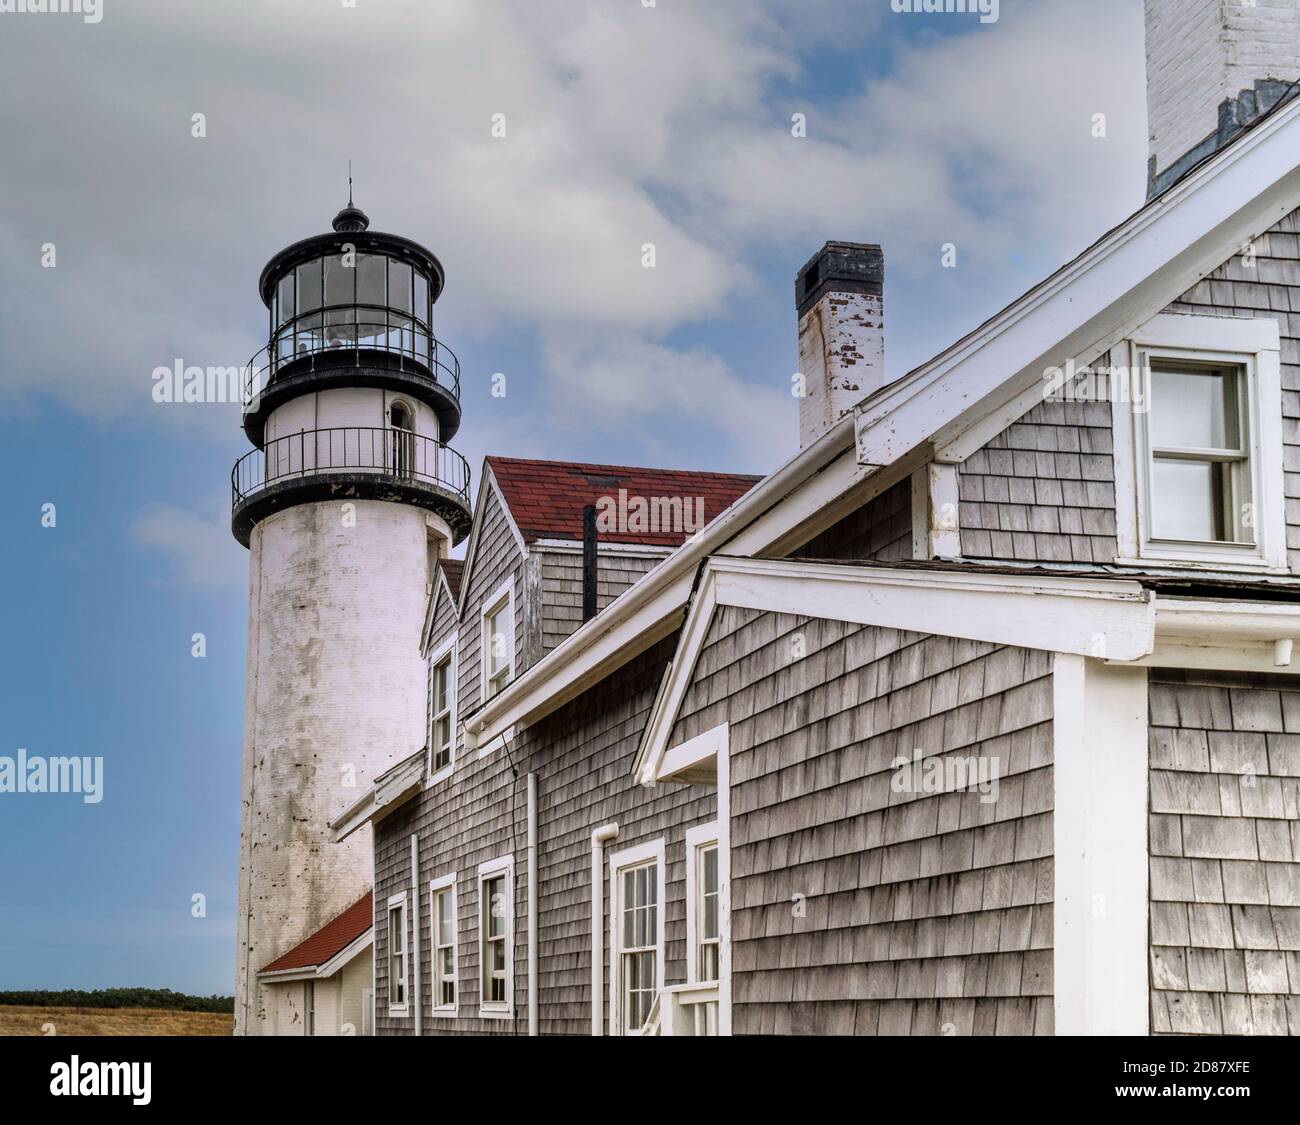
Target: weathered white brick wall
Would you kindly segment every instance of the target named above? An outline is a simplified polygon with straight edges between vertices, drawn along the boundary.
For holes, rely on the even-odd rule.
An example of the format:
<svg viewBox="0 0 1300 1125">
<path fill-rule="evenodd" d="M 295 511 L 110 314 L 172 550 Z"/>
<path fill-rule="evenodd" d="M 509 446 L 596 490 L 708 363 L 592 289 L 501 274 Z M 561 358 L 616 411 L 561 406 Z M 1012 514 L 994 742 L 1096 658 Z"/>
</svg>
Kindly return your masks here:
<svg viewBox="0 0 1300 1125">
<path fill-rule="evenodd" d="M 800 448 L 807 446 L 884 383 L 884 321 L 882 296 L 828 291 L 798 322 L 800 369 L 804 379 L 804 393 L 800 400 Z"/>
<path fill-rule="evenodd" d="M 1159 170 L 1167 167 L 1216 129 L 1218 105 L 1266 76 L 1289 81 L 1300 77 L 1300 0 L 1162 0 L 1146 0 L 1146 45 L 1148 80 L 1148 123 L 1151 153 L 1156 156 Z"/>
<path fill-rule="evenodd" d="M 296 945 L 359 899 L 372 884 L 372 860 L 369 828 L 338 845 L 329 843 L 327 821 L 360 795 L 376 775 L 424 745 L 425 667 L 418 650 L 427 583 L 426 517 L 420 509 L 376 501 L 356 501 L 355 527 L 345 527 L 341 502 L 318 502 L 293 507 L 268 518 L 254 530 L 250 546 L 250 616 L 241 837 L 236 1005 L 237 1032 L 260 1033 L 265 1015 L 258 995 L 257 970 Z"/>
</svg>

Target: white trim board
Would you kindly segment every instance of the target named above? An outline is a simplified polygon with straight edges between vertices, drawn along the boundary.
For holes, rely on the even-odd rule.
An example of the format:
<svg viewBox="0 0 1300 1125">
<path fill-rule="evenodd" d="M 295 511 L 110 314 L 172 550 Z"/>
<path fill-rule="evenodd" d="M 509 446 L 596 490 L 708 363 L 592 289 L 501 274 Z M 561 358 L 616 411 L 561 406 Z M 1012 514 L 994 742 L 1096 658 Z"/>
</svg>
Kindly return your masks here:
<svg viewBox="0 0 1300 1125">
<path fill-rule="evenodd" d="M 1145 668 L 1119 668 L 1072 654 L 1057 654 L 1053 671 L 1054 873 L 1054 1027 L 1057 1035 L 1148 1035 L 1148 727 L 1147 674 Z"/>
<path fill-rule="evenodd" d="M 668 742 L 717 607 L 726 605 L 1084 655 L 1132 661 L 1153 651 L 1155 620 L 1152 596 L 1137 583 L 1125 580 L 968 573 L 922 568 L 883 568 L 785 560 L 714 558 L 707 564 L 672 661 L 653 706 L 633 768 L 642 784 L 660 777 Z"/>
</svg>

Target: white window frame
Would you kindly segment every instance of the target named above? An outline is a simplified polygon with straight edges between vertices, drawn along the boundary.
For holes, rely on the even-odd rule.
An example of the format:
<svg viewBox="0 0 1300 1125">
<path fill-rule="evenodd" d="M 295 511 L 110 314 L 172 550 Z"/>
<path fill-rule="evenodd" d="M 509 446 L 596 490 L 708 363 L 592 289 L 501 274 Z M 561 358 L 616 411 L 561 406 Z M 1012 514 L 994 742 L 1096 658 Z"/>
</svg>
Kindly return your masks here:
<svg viewBox="0 0 1300 1125">
<path fill-rule="evenodd" d="M 404 891 L 389 897 L 385 916 L 387 940 L 388 944 L 386 954 L 388 970 L 387 989 L 389 1001 L 388 1010 L 390 1015 L 406 1015 L 409 1010 L 409 961 L 410 957 L 408 897 Z M 391 916 L 395 909 L 399 909 L 401 916 L 402 947 L 402 1002 L 394 1002 L 393 975 L 392 971 L 393 955 Z"/>
<path fill-rule="evenodd" d="M 479 658 L 480 674 L 480 702 L 485 703 L 506 687 L 516 676 L 516 648 L 518 644 L 515 599 L 515 585 L 513 574 L 483 602 L 480 612 L 479 638 L 480 646 Z M 488 620 L 504 606 L 511 631 L 507 665 L 498 691 L 489 696 L 489 663 L 491 647 L 488 635 Z"/>
<path fill-rule="evenodd" d="M 458 694 L 457 690 L 458 668 L 458 633 L 453 632 L 438 649 L 431 653 L 427 665 L 427 680 L 428 684 L 427 725 L 428 747 L 426 766 L 427 786 L 431 786 L 451 776 L 456 762 L 456 749 L 458 718 Z M 435 668 L 445 660 L 449 660 L 448 679 L 448 694 L 450 746 L 448 765 L 435 770 L 434 765 L 435 754 L 434 737 L 434 684 L 433 673 Z"/>
<path fill-rule="evenodd" d="M 1146 412 L 1132 409 L 1131 394 L 1111 393 L 1114 447 L 1118 565 L 1277 572 L 1287 572 L 1281 397 L 1280 332 L 1276 319 L 1162 314 L 1149 321 L 1111 354 L 1132 373 L 1142 371 L 1144 362 L 1167 360 L 1222 364 L 1239 368 L 1245 381 L 1243 422 L 1248 456 L 1256 543 L 1252 545 L 1152 540 L 1149 535 L 1150 486 Z"/>
<path fill-rule="evenodd" d="M 656 864 L 656 993 L 662 996 L 665 973 L 665 938 L 664 934 L 666 873 L 664 838 L 655 840 L 611 854 L 609 858 L 610 902 L 610 1034 L 615 1035 L 640 1035 L 639 1030 L 624 1031 L 621 1022 L 623 1013 L 622 994 L 622 919 L 623 899 L 621 873 L 627 869 L 641 866 L 652 861 Z"/>
<path fill-rule="evenodd" d="M 459 976 L 459 921 L 456 888 L 456 875 L 453 873 L 433 880 L 429 883 L 431 932 L 430 937 L 431 959 L 431 1015 L 440 1018 L 453 1018 L 458 1014 L 461 998 L 461 982 Z M 444 892 L 450 894 L 452 917 L 452 976 L 455 988 L 454 1001 L 450 1006 L 439 1002 L 442 980 L 439 964 L 439 936 L 438 931 L 439 917 L 437 908 L 438 898 Z"/>
<path fill-rule="evenodd" d="M 727 850 L 718 820 L 690 828 L 686 833 L 686 874 L 687 984 L 704 983 L 699 974 L 701 940 L 699 934 L 702 920 L 700 916 L 702 901 L 699 880 L 701 853 L 710 848 L 716 848 L 718 855 L 718 936 L 719 958 L 718 983 L 729 977 L 730 959 L 730 937 L 727 904 Z"/>
<path fill-rule="evenodd" d="M 478 868 L 478 903 L 477 918 L 479 961 L 478 968 L 479 1014 L 481 1018 L 513 1019 L 514 983 L 514 876 L 512 855 L 506 855 L 481 863 Z M 485 999 L 484 980 L 486 964 L 484 935 L 486 931 L 484 888 L 486 882 L 497 876 L 504 876 L 505 920 L 505 1002 L 490 1002 Z"/>
</svg>

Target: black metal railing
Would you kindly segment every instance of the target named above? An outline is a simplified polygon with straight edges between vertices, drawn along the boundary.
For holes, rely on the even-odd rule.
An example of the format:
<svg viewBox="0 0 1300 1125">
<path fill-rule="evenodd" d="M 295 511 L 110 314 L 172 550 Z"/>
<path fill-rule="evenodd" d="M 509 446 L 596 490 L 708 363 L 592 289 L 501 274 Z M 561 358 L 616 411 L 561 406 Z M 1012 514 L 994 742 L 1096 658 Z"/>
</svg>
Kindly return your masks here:
<svg viewBox="0 0 1300 1125">
<path fill-rule="evenodd" d="M 290 481 L 331 474 L 370 474 L 395 481 L 431 485 L 460 499 L 468 511 L 470 504 L 470 475 L 468 463 L 458 452 L 436 440 L 406 430 L 384 427 L 338 427 L 309 431 L 302 431 L 275 439 L 243 456 L 232 469 L 232 507 L 236 509 L 265 489 Z"/>
<path fill-rule="evenodd" d="M 275 379 L 279 371 L 291 365 L 297 370 L 309 371 L 316 367 L 364 366 L 364 353 L 377 351 L 396 356 L 399 368 L 420 379 L 430 380 L 460 400 L 460 364 L 453 351 L 440 342 L 424 322 L 398 309 L 347 304 L 326 306 L 292 318 L 277 329 L 270 343 L 251 358 L 246 369 L 244 401 L 251 409 L 258 397 Z"/>
</svg>

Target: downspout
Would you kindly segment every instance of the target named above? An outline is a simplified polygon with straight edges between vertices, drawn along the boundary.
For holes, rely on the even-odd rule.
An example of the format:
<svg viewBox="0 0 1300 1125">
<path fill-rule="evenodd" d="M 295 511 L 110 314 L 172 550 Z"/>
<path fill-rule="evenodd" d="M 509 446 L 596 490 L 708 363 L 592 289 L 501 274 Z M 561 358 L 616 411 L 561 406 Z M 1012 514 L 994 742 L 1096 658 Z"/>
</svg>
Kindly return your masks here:
<svg viewBox="0 0 1300 1125">
<path fill-rule="evenodd" d="M 618 836 L 619 830 L 617 823 L 609 823 L 594 830 L 592 834 L 591 847 L 592 915 L 591 925 L 592 947 L 592 1006 L 591 1019 L 593 1036 L 601 1036 L 603 1032 L 603 947 L 604 915 L 603 892 L 604 860 L 603 856 L 604 844 Z"/>
<path fill-rule="evenodd" d="M 537 794 L 536 773 L 530 772 L 527 776 L 527 877 L 528 885 L 527 908 L 528 944 L 527 952 L 528 1036 L 537 1036 L 539 1017 L 537 1006 L 538 994 L 537 978 L 538 956 L 538 931 L 537 858 L 537 811 L 536 802 Z"/>
<path fill-rule="evenodd" d="M 418 834 L 413 833 L 410 838 L 411 852 L 412 910 L 413 1012 L 414 1034 L 419 1037 L 422 1033 L 421 995 L 422 991 L 420 943 L 420 901 L 418 847 Z"/>
</svg>

